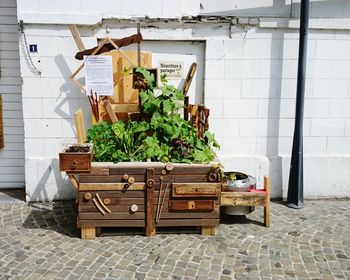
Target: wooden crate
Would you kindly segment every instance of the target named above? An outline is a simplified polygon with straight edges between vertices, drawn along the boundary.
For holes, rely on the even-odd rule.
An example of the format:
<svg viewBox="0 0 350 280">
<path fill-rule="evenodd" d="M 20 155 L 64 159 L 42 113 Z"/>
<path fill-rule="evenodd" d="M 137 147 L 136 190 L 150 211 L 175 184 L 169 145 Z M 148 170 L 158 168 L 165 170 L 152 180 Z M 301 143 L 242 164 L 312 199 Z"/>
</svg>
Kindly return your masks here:
<svg viewBox="0 0 350 280">
<path fill-rule="evenodd" d="M 81 144 L 89 147 L 89 152 L 67 152 L 66 150 L 71 146 L 77 146 L 75 145 L 69 145 L 65 147 L 61 153 L 59 153 L 59 165 L 60 171 L 73 172 L 90 172 L 91 168 L 91 163 L 93 155 L 92 152 L 92 144 Z"/>
<path fill-rule="evenodd" d="M 147 236 L 151 236 L 155 234 L 157 228 L 166 227 L 197 226 L 201 228 L 202 234 L 215 235 L 215 227 L 219 224 L 220 214 L 220 202 L 221 186 L 218 170 L 213 169 L 211 165 L 197 164 L 179 164 L 147 163 L 92 163 L 91 173 L 79 174 L 78 191 L 78 216 L 77 225 L 81 230 L 83 239 L 94 238 L 96 233 L 96 228 L 105 227 L 143 227 Z"/>
</svg>

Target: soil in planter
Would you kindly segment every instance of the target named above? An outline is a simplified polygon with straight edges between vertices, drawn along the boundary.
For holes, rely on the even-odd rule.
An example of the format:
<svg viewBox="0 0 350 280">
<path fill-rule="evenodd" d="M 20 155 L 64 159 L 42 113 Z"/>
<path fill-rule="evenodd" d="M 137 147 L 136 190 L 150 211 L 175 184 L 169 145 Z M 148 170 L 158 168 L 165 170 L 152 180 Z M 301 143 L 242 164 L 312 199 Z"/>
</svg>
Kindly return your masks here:
<svg viewBox="0 0 350 280">
<path fill-rule="evenodd" d="M 80 153 L 88 153 L 90 151 L 90 147 L 88 146 L 71 146 L 67 148 L 65 152 Z"/>
</svg>

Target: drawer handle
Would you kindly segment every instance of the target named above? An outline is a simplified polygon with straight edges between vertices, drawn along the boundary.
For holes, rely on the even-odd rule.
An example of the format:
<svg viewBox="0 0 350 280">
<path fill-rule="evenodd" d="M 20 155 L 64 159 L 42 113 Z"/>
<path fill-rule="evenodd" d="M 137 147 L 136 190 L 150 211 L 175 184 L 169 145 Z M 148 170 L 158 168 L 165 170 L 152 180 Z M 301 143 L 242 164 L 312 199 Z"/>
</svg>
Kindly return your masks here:
<svg viewBox="0 0 350 280">
<path fill-rule="evenodd" d="M 78 162 L 77 160 L 74 160 L 72 164 L 70 165 L 70 169 L 75 170 L 77 168 Z"/>
</svg>

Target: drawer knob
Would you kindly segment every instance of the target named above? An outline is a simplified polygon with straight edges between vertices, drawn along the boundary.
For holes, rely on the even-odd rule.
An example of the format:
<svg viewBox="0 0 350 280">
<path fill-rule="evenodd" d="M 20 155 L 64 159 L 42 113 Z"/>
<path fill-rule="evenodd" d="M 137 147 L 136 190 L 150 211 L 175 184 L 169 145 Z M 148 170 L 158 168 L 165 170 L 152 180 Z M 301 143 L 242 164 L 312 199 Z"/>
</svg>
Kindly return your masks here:
<svg viewBox="0 0 350 280">
<path fill-rule="evenodd" d="M 77 160 L 74 160 L 72 164 L 70 165 L 70 169 L 73 170 L 75 170 L 77 168 L 78 162 Z"/>
<path fill-rule="evenodd" d="M 89 201 L 92 197 L 91 193 L 85 193 L 84 198 L 85 200 Z"/>
<path fill-rule="evenodd" d="M 138 206 L 136 204 L 132 204 L 130 208 L 130 210 L 133 214 L 134 213 L 138 211 Z"/>
<path fill-rule="evenodd" d="M 134 183 L 135 182 L 135 178 L 133 177 L 129 177 L 127 180 L 130 185 Z"/>
<path fill-rule="evenodd" d="M 105 198 L 103 201 L 105 205 L 109 205 L 111 201 L 110 200 L 109 198 Z"/>
<path fill-rule="evenodd" d="M 170 172 L 171 171 L 174 169 L 174 165 L 172 163 L 168 163 L 165 165 L 165 169 Z"/>
</svg>

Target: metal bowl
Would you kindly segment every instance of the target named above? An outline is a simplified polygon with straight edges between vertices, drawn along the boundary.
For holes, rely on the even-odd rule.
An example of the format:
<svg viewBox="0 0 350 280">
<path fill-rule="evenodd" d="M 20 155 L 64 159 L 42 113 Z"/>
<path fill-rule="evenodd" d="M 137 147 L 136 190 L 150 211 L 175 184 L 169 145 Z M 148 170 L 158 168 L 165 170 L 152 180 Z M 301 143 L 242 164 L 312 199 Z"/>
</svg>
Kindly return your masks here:
<svg viewBox="0 0 350 280">
<path fill-rule="evenodd" d="M 224 191 L 243 192 L 249 191 L 251 189 L 256 189 L 256 180 L 253 176 L 246 175 L 247 178 L 240 179 L 233 181 L 228 181 L 226 185 L 225 183 Z M 229 215 L 245 215 L 250 213 L 254 211 L 256 207 L 250 206 L 221 206 L 222 213 Z"/>
</svg>

